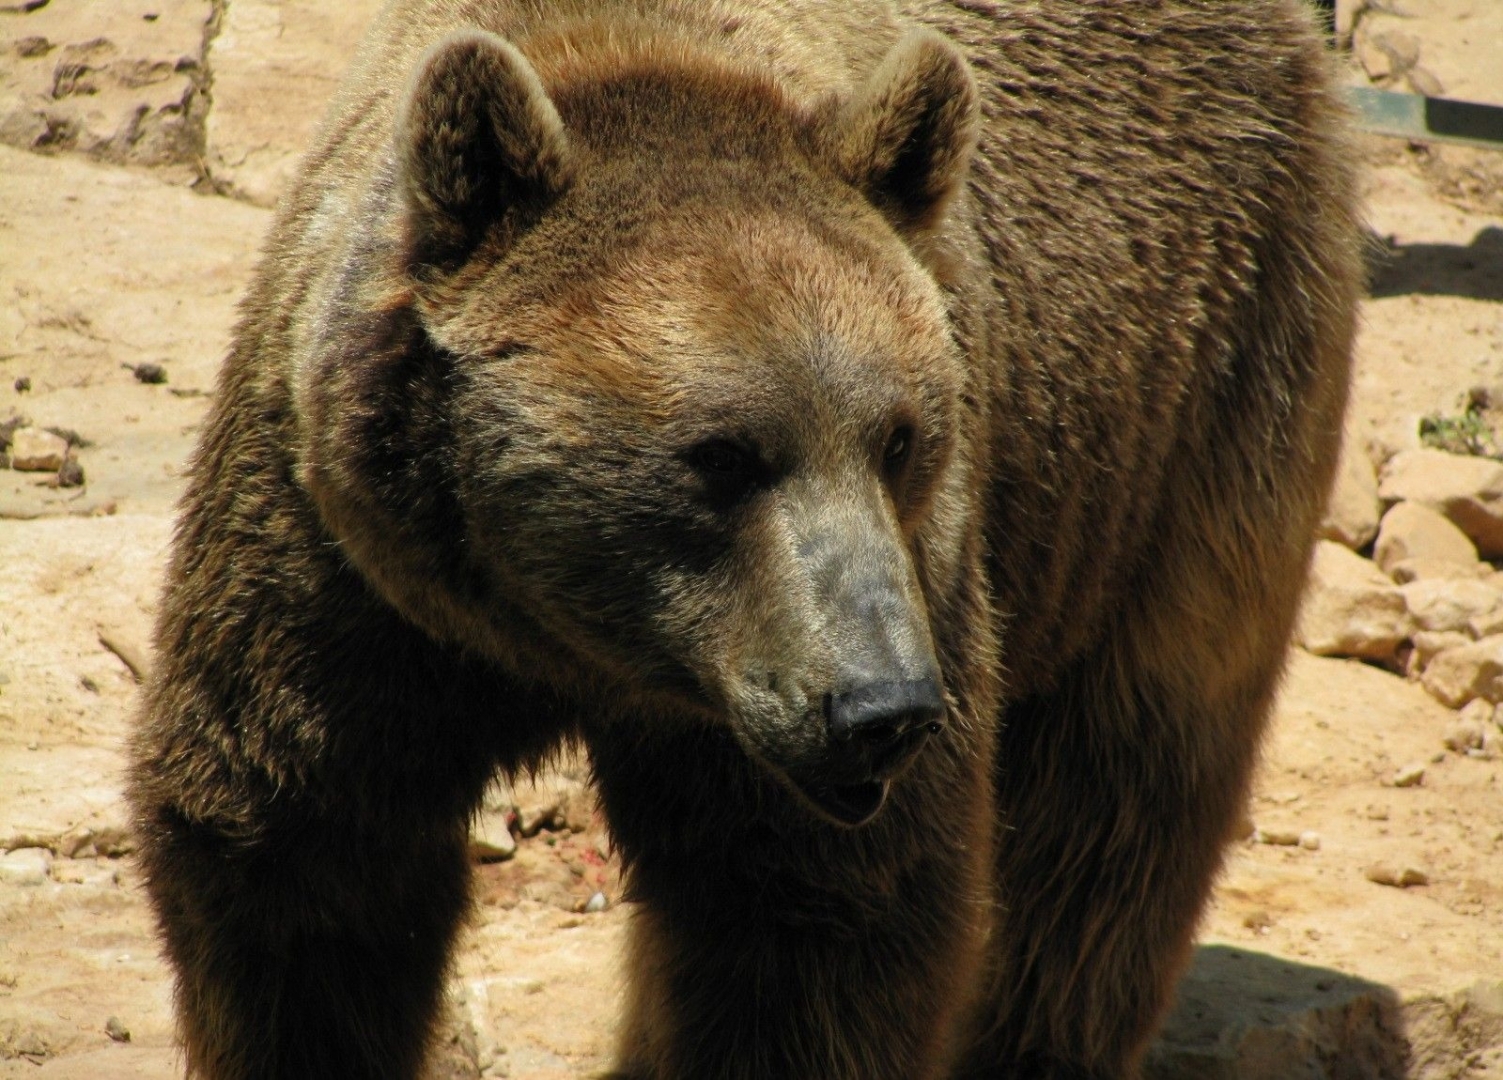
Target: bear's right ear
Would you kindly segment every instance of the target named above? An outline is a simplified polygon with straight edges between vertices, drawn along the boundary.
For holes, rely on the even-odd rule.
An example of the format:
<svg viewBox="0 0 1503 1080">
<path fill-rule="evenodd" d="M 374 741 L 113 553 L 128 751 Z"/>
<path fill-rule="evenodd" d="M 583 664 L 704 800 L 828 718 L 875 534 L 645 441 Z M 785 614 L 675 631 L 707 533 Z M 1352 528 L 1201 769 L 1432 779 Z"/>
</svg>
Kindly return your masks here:
<svg viewBox="0 0 1503 1080">
<path fill-rule="evenodd" d="M 450 35 L 431 49 L 419 67 L 399 129 L 399 156 L 408 215 L 408 263 L 418 277 L 457 269 L 492 228 L 508 218 L 520 225 L 558 197 L 572 180 L 573 158 L 563 124 L 531 64 L 514 46 L 494 34 L 474 31 Z"/>
<path fill-rule="evenodd" d="M 930 30 L 909 34 L 892 48 L 861 90 L 840 110 L 827 137 L 837 170 L 866 195 L 905 233 L 921 232 L 935 225 L 967 177 L 976 141 L 980 109 L 977 87 L 962 53 L 946 39 Z"/>
</svg>

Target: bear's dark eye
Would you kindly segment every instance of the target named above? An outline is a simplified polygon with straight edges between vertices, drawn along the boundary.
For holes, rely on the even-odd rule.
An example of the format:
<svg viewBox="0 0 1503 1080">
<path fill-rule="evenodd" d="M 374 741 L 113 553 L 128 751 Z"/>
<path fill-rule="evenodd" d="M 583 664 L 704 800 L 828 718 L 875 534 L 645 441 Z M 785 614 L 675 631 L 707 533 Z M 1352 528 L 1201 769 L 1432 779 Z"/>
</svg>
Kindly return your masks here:
<svg viewBox="0 0 1503 1080">
<path fill-rule="evenodd" d="M 726 507 L 740 502 L 768 481 L 768 467 L 756 450 L 734 440 L 723 438 L 711 438 L 691 447 L 685 455 L 685 460 L 701 479 L 705 489 L 704 493 L 714 504 Z"/>
<path fill-rule="evenodd" d="M 883 467 L 890 472 L 895 472 L 901 469 L 911 455 L 914 436 L 912 427 L 901 425 L 892 432 L 883 451 Z"/>
<path fill-rule="evenodd" d="M 724 439 L 712 439 L 696 446 L 689 452 L 689 460 L 696 469 L 710 476 L 727 479 L 749 474 L 755 462 L 755 456 L 743 447 Z"/>
</svg>

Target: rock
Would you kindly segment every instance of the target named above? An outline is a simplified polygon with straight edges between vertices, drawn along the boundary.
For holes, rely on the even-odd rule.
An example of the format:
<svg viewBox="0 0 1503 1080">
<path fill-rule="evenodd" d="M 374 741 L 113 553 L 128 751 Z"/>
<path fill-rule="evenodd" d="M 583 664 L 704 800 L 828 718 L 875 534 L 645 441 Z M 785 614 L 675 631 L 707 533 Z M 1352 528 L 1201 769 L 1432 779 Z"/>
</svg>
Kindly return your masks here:
<svg viewBox="0 0 1503 1080">
<path fill-rule="evenodd" d="M 516 842 L 511 828 L 515 818 L 514 801 L 511 786 L 497 780 L 487 788 L 479 811 L 470 831 L 469 852 L 471 859 L 478 862 L 494 862 L 508 860 L 515 854 Z"/>
<path fill-rule="evenodd" d="M 27 887 L 39 886 L 46 883 L 52 861 L 52 854 L 44 848 L 29 847 L 9 851 L 0 857 L 0 884 Z"/>
<path fill-rule="evenodd" d="M 1301 609 L 1297 633 L 1298 641 L 1307 650 L 1318 655 L 1391 660 L 1399 644 L 1411 634 L 1413 627 L 1403 595 L 1375 566 L 1343 546 L 1327 539 L 1318 543 L 1312 566 L 1310 583 Z"/>
<path fill-rule="evenodd" d="M 1316 851 L 1320 849 L 1322 841 L 1320 836 L 1317 832 L 1311 831 L 1305 831 L 1299 834 L 1298 842 L 1300 847 L 1305 850 Z"/>
<path fill-rule="evenodd" d="M 1497 576 L 1488 563 L 1477 561 L 1470 564 L 1425 558 L 1412 558 L 1396 561 L 1387 570 L 1390 577 L 1400 585 L 1420 580 L 1482 580 L 1496 588 L 1500 588 L 1500 582 L 1492 579 Z"/>
<path fill-rule="evenodd" d="M 165 367 L 157 363 L 146 362 L 137 365 L 132 369 L 135 379 L 143 384 L 154 385 L 165 384 L 168 380 Z"/>
<path fill-rule="evenodd" d="M 608 900 L 604 893 L 597 891 L 588 899 L 583 908 L 584 913 L 597 913 L 605 911 L 608 906 Z"/>
<path fill-rule="evenodd" d="M 7 66 L 4 97 L 0 99 L 0 141 L 24 149 L 74 150 L 109 161 L 145 165 L 192 163 L 201 143 L 207 78 L 201 63 L 206 25 L 215 13 L 212 5 L 198 0 L 160 0 L 152 4 L 154 19 L 143 19 L 139 3 L 78 4 L 26 3 L 25 31 Z"/>
<path fill-rule="evenodd" d="M 1451 708 L 1459 708 L 1477 697 L 1495 704 L 1503 700 L 1503 633 L 1441 651 L 1425 666 L 1421 679 L 1422 685 L 1435 698 Z"/>
<path fill-rule="evenodd" d="M 1382 885 L 1400 888 L 1429 884 L 1429 878 L 1426 872 L 1411 866 L 1398 868 L 1385 864 L 1376 864 L 1364 869 L 1364 876 L 1367 880 Z"/>
<path fill-rule="evenodd" d="M 1471 748 L 1465 751 L 1466 757 L 1489 761 L 1496 760 L 1500 755 L 1500 749 L 1503 749 L 1503 739 L 1498 732 L 1491 728 L 1484 728 L 1482 735 L 1482 743 L 1480 747 Z"/>
<path fill-rule="evenodd" d="M 1480 750 L 1483 746 L 1485 730 L 1482 724 L 1474 720 L 1461 719 L 1452 725 L 1442 741 L 1448 749 L 1458 753 L 1463 753 L 1475 749 Z"/>
<path fill-rule="evenodd" d="M 1426 769 L 1421 765 L 1417 764 L 1411 764 L 1398 770 L 1393 777 L 1393 786 L 1400 788 L 1419 786 L 1423 783 Z"/>
<path fill-rule="evenodd" d="M 112 1016 L 107 1019 L 104 1028 L 105 1033 L 113 1042 L 129 1043 L 132 1037 L 129 1029 L 118 1017 Z"/>
<path fill-rule="evenodd" d="M 12 468 L 19 471 L 40 472 L 57 472 L 67 459 L 69 447 L 67 440 L 42 429 L 28 426 L 18 428 L 12 433 L 10 451 Z"/>
<path fill-rule="evenodd" d="M 1267 830 L 1259 828 L 1253 833 L 1253 842 L 1274 846 L 1295 846 L 1299 844 L 1300 834 L 1297 830 L 1281 829 L 1271 829 Z"/>
<path fill-rule="evenodd" d="M 368 21 L 381 9 L 380 0 L 344 0 L 339 4 L 320 0 L 237 0 L 223 6 L 218 33 L 209 46 L 208 65 L 213 71 L 213 107 L 207 115 L 205 130 L 207 166 L 217 181 L 257 205 L 272 206 L 290 178 L 305 146 L 312 141 L 324 106 L 354 54 Z"/>
<path fill-rule="evenodd" d="M 1387 986 L 1226 944 L 1197 947 L 1191 966 L 1177 986 L 1175 1007 L 1144 1061 L 1143 1080 L 1310 1080 L 1329 1077 L 1399 1077 L 1408 1075 L 1409 1052 L 1397 994 Z"/>
<path fill-rule="evenodd" d="M 1452 563 L 1467 568 L 1466 573 L 1475 573 L 1470 569 L 1478 564 L 1477 548 L 1464 532 L 1442 514 L 1427 505 L 1405 501 L 1390 507 L 1381 520 L 1374 548 L 1374 560 L 1385 573 L 1390 573 L 1397 564 L 1409 560 L 1424 560 L 1430 563 Z"/>
<path fill-rule="evenodd" d="M 1367 76 L 1372 82 L 1382 82 L 1391 79 L 1395 75 L 1392 57 L 1388 52 L 1380 47 L 1375 39 L 1376 35 L 1369 33 L 1358 33 L 1353 43 L 1353 51 Z"/>
<path fill-rule="evenodd" d="M 512 812 L 482 811 L 472 826 L 469 841 L 469 855 L 472 860 L 484 863 L 504 861 L 513 857 L 516 850 L 516 841 L 511 831 L 510 825 Z"/>
<path fill-rule="evenodd" d="M 1446 650 L 1471 644 L 1472 639 L 1465 633 L 1450 631 L 1441 632 L 1419 631 L 1414 634 L 1411 639 L 1412 648 L 1406 673 L 1412 677 L 1419 677 L 1435 656 Z"/>
<path fill-rule="evenodd" d="M 1258 909 L 1245 915 L 1241 924 L 1246 928 L 1262 934 L 1267 931 L 1275 924 L 1272 917 L 1266 910 Z"/>
<path fill-rule="evenodd" d="M 1376 474 L 1370 460 L 1349 434 L 1343 446 L 1334 488 L 1318 533 L 1320 538 L 1336 542 L 1353 550 L 1361 549 L 1371 542 L 1376 535 L 1382 508 L 1378 495 Z"/>
<path fill-rule="evenodd" d="M 60 488 L 71 488 L 83 486 L 85 480 L 85 474 L 81 464 L 74 458 L 70 456 L 63 463 L 59 469 L 54 481 L 55 485 Z"/>
<path fill-rule="evenodd" d="M 562 764 L 559 769 L 544 773 L 529 781 L 518 779 L 513 790 L 518 835 L 525 838 L 544 830 L 568 829 L 574 832 L 584 832 L 589 826 L 595 810 L 594 795 L 587 782 L 588 770 L 581 762 L 571 760 Z"/>
<path fill-rule="evenodd" d="M 1492 625 L 1493 621 L 1503 621 L 1503 594 L 1489 584 L 1479 580 L 1428 579 L 1416 581 L 1399 587 L 1416 627 L 1423 631 L 1442 632 L 1466 632 L 1470 624 Z"/>
<path fill-rule="evenodd" d="M 29 377 L 23 376 L 14 380 L 13 387 L 16 393 L 24 393 L 29 392 L 32 388 L 32 381 Z"/>
<path fill-rule="evenodd" d="M 1503 556 L 1503 463 L 1491 459 L 1426 448 L 1401 451 L 1385 464 L 1379 487 L 1380 496 L 1386 501 L 1399 500 L 1420 503 L 1441 513 L 1461 529 L 1483 557 Z"/>
<path fill-rule="evenodd" d="M 1475 639 L 1480 639 L 1496 635 L 1503 634 L 1503 607 L 1489 612 L 1475 615 L 1468 619 L 1466 626 L 1466 634 Z"/>
<path fill-rule="evenodd" d="M 104 822 L 87 822 L 74 827 L 61 835 L 56 842 L 55 850 L 57 855 L 67 858 L 118 857 L 132 853 L 135 849 L 135 840 L 133 832 L 123 824 Z"/>
<path fill-rule="evenodd" d="M 1484 728 L 1492 724 L 1498 707 L 1481 699 L 1476 699 L 1464 706 L 1458 713 L 1457 720 L 1474 722 Z"/>
<path fill-rule="evenodd" d="M 1428 97 L 1442 97 L 1445 91 L 1442 81 L 1425 67 L 1416 66 L 1406 74 L 1406 81 L 1413 92 Z"/>
</svg>

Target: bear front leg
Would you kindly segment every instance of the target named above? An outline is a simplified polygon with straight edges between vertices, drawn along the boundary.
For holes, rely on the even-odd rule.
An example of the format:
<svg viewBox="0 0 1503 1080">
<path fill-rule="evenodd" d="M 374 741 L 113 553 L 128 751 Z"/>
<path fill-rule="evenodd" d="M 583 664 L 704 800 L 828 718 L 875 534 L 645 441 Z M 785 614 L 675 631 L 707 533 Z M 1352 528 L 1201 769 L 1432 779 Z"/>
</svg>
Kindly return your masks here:
<svg viewBox="0 0 1503 1080">
<path fill-rule="evenodd" d="M 290 813 L 262 826 L 254 839 L 243 839 L 163 805 L 152 815 L 143 861 L 169 957 L 177 971 L 176 1008 L 190 1076 L 211 1080 L 260 1080 L 333 1077 L 408 1080 L 418 1075 L 439 1004 L 450 945 L 466 903 L 468 876 L 463 826 L 379 834 L 347 819 Z"/>
<path fill-rule="evenodd" d="M 179 586 L 159 637 L 159 667 L 148 690 L 147 718 L 135 740 L 129 789 L 147 887 L 175 976 L 178 1023 L 191 1076 L 207 1080 L 413 1080 L 419 1073 L 438 1009 L 452 941 L 467 903 L 470 876 L 466 847 L 468 820 L 493 772 L 540 760 L 563 735 L 546 700 L 536 700 L 479 659 L 433 643 L 359 592 L 357 579 L 347 574 L 326 581 L 327 608 L 299 596 L 285 602 L 268 578 L 256 592 L 204 588 L 203 595 L 255 599 L 264 618 L 198 612 L 195 581 Z M 246 639 L 210 648 L 220 627 L 244 628 Z"/>
<path fill-rule="evenodd" d="M 1172 999 L 1174 986 L 1190 956 L 1194 931 L 1242 808 L 1282 655 L 1279 650 L 1235 679 L 1202 685 L 1203 697 L 1170 697 L 1159 687 L 1122 686 L 1101 674 L 1123 668 L 1100 654 L 1075 664 L 1057 692 L 1015 703 L 1007 712 L 997 760 L 999 913 L 990 948 L 988 988 L 975 1042 L 959 1075 L 967 1080 L 1123 1080 L 1138 1076 L 1140 1060 Z"/>
<path fill-rule="evenodd" d="M 657 739 L 618 730 L 590 741 L 602 801 L 627 870 L 627 892 L 635 901 L 627 958 L 629 987 L 616 1073 L 617 1080 L 765 1080 L 777 1076 L 832 1080 L 938 1080 L 948 1074 L 973 991 L 989 909 L 985 886 L 990 838 L 990 801 L 985 791 L 986 754 L 965 746 L 951 728 L 894 785 L 889 804 L 872 823 L 853 829 L 823 823 L 715 730 Z"/>
</svg>

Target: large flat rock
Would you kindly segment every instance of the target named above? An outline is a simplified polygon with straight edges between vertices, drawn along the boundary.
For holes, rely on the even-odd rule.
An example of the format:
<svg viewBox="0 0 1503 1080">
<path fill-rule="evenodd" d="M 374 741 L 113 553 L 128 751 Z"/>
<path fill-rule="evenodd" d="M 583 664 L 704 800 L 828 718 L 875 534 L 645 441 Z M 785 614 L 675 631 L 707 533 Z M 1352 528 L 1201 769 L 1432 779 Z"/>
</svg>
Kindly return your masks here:
<svg viewBox="0 0 1503 1080">
<path fill-rule="evenodd" d="M 82 489 L 49 488 L 46 475 L 0 470 L 0 518 L 100 512 L 168 512 L 180 492 L 179 476 L 228 343 L 237 300 L 249 281 L 258 244 L 271 216 L 266 211 L 227 199 L 199 195 L 145 173 L 101 166 L 69 157 L 43 157 L 0 146 L 0 336 L 0 422 L 17 411 L 37 425 L 71 429 L 88 441 L 79 454 L 87 483 Z M 148 361 L 167 368 L 166 385 L 144 385 L 130 369 Z M 13 388 L 24 377 L 31 386 L 24 394 Z"/>
<path fill-rule="evenodd" d="M 0 142 L 29 149 L 74 150 L 109 161 L 149 165 L 192 164 L 201 149 L 203 120 L 208 110 L 203 49 L 215 8 L 209 0 L 51 0 L 41 3 L 14 3 L 0 6 Z"/>
<path fill-rule="evenodd" d="M 355 52 L 368 22 L 382 4 L 377 0 L 350 0 L 336 4 L 313 0 L 228 0 L 217 34 L 209 48 L 209 61 L 213 74 L 213 107 L 207 122 L 207 164 L 215 181 L 236 195 L 262 206 L 271 206 L 293 175 L 300 157 L 318 127 L 328 101 Z"/>
</svg>

